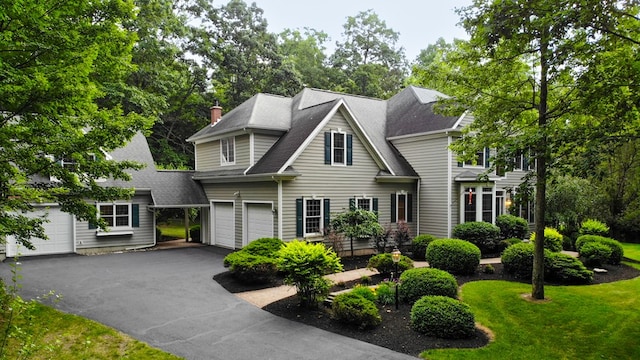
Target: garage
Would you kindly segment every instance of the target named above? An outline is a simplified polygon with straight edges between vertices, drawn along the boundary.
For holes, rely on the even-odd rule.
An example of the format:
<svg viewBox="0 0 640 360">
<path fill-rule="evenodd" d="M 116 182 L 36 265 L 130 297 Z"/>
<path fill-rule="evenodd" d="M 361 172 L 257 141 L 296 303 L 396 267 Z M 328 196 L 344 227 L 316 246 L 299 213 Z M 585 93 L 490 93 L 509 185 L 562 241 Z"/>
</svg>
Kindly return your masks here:
<svg viewBox="0 0 640 360">
<path fill-rule="evenodd" d="M 273 237 L 273 218 L 272 203 L 247 203 L 245 210 L 245 231 L 244 246 L 254 240 L 265 237 Z"/>
<path fill-rule="evenodd" d="M 45 222 L 43 226 L 49 239 L 47 240 L 36 238 L 31 239 L 32 243 L 35 247 L 33 251 L 22 246 L 18 246 L 13 239 L 8 239 L 7 252 L 7 256 L 12 257 L 17 255 L 22 256 L 29 256 L 55 254 L 74 253 L 73 217 L 70 214 L 63 212 L 58 208 L 52 207 L 53 208 L 37 210 L 29 215 L 31 217 L 45 217 L 48 213 L 48 217 L 49 222 Z"/>
<path fill-rule="evenodd" d="M 213 232 L 212 230 L 213 240 L 213 244 L 223 247 L 235 249 L 234 222 L 233 203 L 229 202 L 213 202 L 212 206 Z"/>
</svg>

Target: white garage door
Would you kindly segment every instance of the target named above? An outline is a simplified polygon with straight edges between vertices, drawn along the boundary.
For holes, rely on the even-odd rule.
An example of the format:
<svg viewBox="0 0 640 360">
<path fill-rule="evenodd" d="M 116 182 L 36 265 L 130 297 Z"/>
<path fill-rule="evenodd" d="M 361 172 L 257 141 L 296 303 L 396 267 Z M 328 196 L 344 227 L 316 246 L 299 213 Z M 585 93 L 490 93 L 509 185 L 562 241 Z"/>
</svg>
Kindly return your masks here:
<svg viewBox="0 0 640 360">
<path fill-rule="evenodd" d="M 272 204 L 247 204 L 246 209 L 246 216 L 245 223 L 246 225 L 245 240 L 244 244 L 246 245 L 254 240 L 265 237 L 273 237 L 273 219 Z"/>
<path fill-rule="evenodd" d="M 212 204 L 213 212 L 212 216 L 213 222 L 213 244 L 224 247 L 231 248 L 235 248 L 233 203 L 218 202 Z"/>
<path fill-rule="evenodd" d="M 35 248 L 34 250 L 30 250 L 21 245 L 17 245 L 13 239 L 8 240 L 7 252 L 7 256 L 28 256 L 52 254 L 74 253 L 73 226 L 73 217 L 69 214 L 61 211 L 57 208 L 51 208 L 47 210 L 38 210 L 28 215 L 31 217 L 43 217 L 48 213 L 48 217 L 49 222 L 44 223 L 43 226 L 49 239 L 45 240 L 37 238 L 32 238 L 31 241 Z"/>
</svg>

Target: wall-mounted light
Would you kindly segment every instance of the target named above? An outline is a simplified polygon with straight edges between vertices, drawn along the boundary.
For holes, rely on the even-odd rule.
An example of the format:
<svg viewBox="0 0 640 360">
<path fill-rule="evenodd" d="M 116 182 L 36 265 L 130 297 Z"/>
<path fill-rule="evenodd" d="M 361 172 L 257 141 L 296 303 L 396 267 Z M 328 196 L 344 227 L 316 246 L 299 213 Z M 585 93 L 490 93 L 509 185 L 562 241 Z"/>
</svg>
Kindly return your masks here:
<svg viewBox="0 0 640 360">
<path fill-rule="evenodd" d="M 234 192 L 233 196 L 237 198 L 240 197 L 240 191 L 235 191 L 237 192 Z"/>
<path fill-rule="evenodd" d="M 512 202 L 511 198 L 507 197 L 505 201 L 505 204 L 506 208 L 510 208 L 512 204 Z"/>
</svg>

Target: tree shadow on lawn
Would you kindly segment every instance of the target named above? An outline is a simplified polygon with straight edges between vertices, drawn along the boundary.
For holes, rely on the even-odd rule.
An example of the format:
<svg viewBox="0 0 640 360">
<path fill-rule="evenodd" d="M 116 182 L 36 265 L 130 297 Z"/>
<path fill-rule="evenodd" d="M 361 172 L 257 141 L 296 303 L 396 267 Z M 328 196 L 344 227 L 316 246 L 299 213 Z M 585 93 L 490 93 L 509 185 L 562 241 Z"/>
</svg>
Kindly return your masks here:
<svg viewBox="0 0 640 360">
<path fill-rule="evenodd" d="M 444 339 L 426 336 L 411 329 L 410 324 L 410 317 L 411 305 L 400 303 L 397 311 L 394 304 L 378 306 L 382 317 L 382 323 L 378 327 L 363 330 L 337 322 L 331 318 L 330 308 L 321 305 L 316 309 L 300 308 L 298 297 L 292 296 L 267 305 L 263 309 L 275 315 L 332 332 L 384 347 L 392 350 L 414 356 L 418 356 L 422 352 L 429 349 L 444 348 L 475 348 L 485 346 L 489 342 L 492 335 L 478 328 L 472 337 L 467 339 Z M 603 274 L 595 273 L 593 284 L 605 283 L 634 278 L 640 276 L 640 270 L 623 264 L 616 266 L 605 266 L 608 272 Z M 468 276 L 456 276 L 459 286 L 471 281 L 490 280 L 501 280 L 528 283 L 503 272 L 502 264 L 492 264 L 495 270 L 492 274 L 484 273 L 481 266 L 476 274 Z M 229 272 L 215 275 L 214 279 L 229 291 L 234 293 L 281 285 L 282 279 L 276 279 L 272 284 L 256 286 L 248 286 L 235 281 Z M 366 259 L 354 259 L 346 258 L 342 260 L 345 270 L 366 267 Z M 360 280 L 356 280 L 339 286 L 334 286 L 333 292 L 354 286 Z M 375 275 L 370 278 L 372 285 L 384 280 L 381 275 Z"/>
</svg>

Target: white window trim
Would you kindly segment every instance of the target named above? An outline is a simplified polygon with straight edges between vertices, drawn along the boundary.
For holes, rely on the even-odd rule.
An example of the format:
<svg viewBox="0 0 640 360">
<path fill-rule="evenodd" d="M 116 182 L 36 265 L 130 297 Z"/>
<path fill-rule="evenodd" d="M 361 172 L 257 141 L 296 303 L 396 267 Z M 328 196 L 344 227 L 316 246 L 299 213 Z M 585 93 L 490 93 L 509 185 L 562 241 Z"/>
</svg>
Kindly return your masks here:
<svg viewBox="0 0 640 360">
<path fill-rule="evenodd" d="M 303 231 L 304 237 L 322 235 L 323 230 L 324 210 L 324 198 L 308 197 L 303 198 Z M 311 200 L 319 201 L 320 205 L 319 226 L 319 232 L 307 232 L 307 201 Z"/>
<path fill-rule="evenodd" d="M 233 137 L 229 137 L 221 139 L 220 140 L 220 157 L 221 165 L 235 165 L 236 161 L 236 146 L 235 137 L 231 136 Z M 231 161 L 228 160 L 227 157 L 229 153 L 229 146 L 232 141 L 233 160 Z M 226 141 L 226 148 L 227 156 L 225 156 L 225 147 L 224 145 Z"/>
<path fill-rule="evenodd" d="M 408 212 L 411 211 L 408 207 L 408 193 L 404 191 L 400 192 L 396 192 L 396 201 L 395 208 L 396 206 L 395 212 L 396 216 L 395 219 L 395 223 L 398 223 L 399 221 L 403 221 L 407 222 L 408 216 Z M 399 220 L 399 213 L 400 215 L 399 206 L 399 200 L 400 196 L 405 196 L 405 205 L 404 220 Z"/>
<path fill-rule="evenodd" d="M 331 133 L 331 165 L 334 166 L 347 166 L 347 136 L 346 132 L 342 131 L 342 129 L 337 129 L 339 130 L 332 130 Z M 337 133 L 338 134 L 342 135 L 343 139 L 343 162 L 335 162 L 334 156 L 335 154 L 334 141 L 334 137 Z"/>
<path fill-rule="evenodd" d="M 112 206 L 114 211 L 114 225 L 115 223 L 115 216 L 116 206 L 127 205 L 128 209 L 128 225 L 124 226 L 112 226 L 108 228 L 108 232 L 98 228 L 97 231 L 97 236 L 122 235 L 133 234 L 132 213 L 132 203 L 97 203 L 96 205 L 98 210 L 96 215 L 99 220 L 102 217 L 100 211 L 100 206 Z"/>
<path fill-rule="evenodd" d="M 483 205 L 482 197 L 485 193 L 482 188 L 491 188 L 491 223 L 494 224 L 496 216 L 495 217 L 496 188 L 494 183 L 492 186 L 485 186 L 488 184 L 462 184 L 460 191 L 459 223 L 465 223 L 465 203 L 467 195 L 465 193 L 465 188 L 472 188 L 475 195 L 476 195 L 475 214 L 475 221 L 479 222 L 483 221 L 482 215 L 482 203 Z"/>
<path fill-rule="evenodd" d="M 358 202 L 360 200 L 365 200 L 369 201 L 369 208 L 363 210 L 373 211 L 373 198 L 371 197 L 361 196 L 363 197 L 355 197 L 355 205 L 356 209 L 359 209 Z"/>
</svg>

